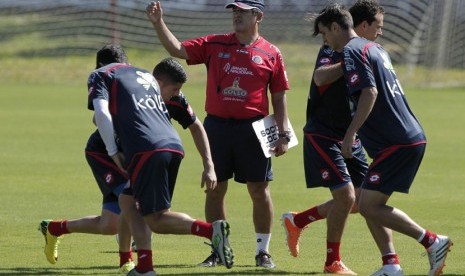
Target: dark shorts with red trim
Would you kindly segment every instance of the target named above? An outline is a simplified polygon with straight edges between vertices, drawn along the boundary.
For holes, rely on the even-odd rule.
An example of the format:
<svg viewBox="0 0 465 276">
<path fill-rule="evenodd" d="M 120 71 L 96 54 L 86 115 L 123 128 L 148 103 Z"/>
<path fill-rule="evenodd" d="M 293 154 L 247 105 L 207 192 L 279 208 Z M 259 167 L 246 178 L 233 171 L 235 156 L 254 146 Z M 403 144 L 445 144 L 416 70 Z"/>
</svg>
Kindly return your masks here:
<svg viewBox="0 0 465 276">
<path fill-rule="evenodd" d="M 128 172 L 130 176 L 132 189 L 137 208 L 142 215 L 145 216 L 171 207 L 171 202 L 174 190 L 179 167 L 183 158 L 182 153 L 176 151 L 162 150 L 154 150 L 156 151 L 145 152 L 136 154 L 132 159 Z"/>
<path fill-rule="evenodd" d="M 205 118 L 204 125 L 209 141 L 213 161 L 218 182 L 225 181 L 234 177 L 234 180 L 239 183 L 272 181 L 273 177 L 271 162 L 271 158 L 265 157 L 258 139 L 252 127 L 253 122 L 262 118 L 260 117 L 242 120 L 230 119 L 225 119 L 210 115 Z"/>
<path fill-rule="evenodd" d="M 408 193 L 418 170 L 424 155 L 426 147 L 426 142 L 422 142 L 410 145 L 398 145 L 392 146 L 380 152 L 374 159 L 370 166 L 364 183 L 363 184 L 362 188 L 381 192 L 387 195 L 390 195 L 394 192 Z"/>
<path fill-rule="evenodd" d="M 305 175 L 307 188 L 323 187 L 327 187 L 331 190 L 333 190 L 353 182 L 354 187 L 361 187 L 368 168 L 367 160 L 361 144 L 360 140 L 356 140 L 352 148 L 353 152 L 353 158 L 345 159 L 341 153 L 341 143 L 336 139 L 331 138 L 315 134 L 305 133 L 303 146 Z"/>
<path fill-rule="evenodd" d="M 119 215 L 120 211 L 118 201 L 118 197 L 121 192 L 128 181 L 128 179 L 124 173 L 122 173 L 110 157 L 105 153 L 100 152 L 86 151 L 85 154 L 86 159 L 91 169 L 95 179 L 103 196 L 102 204 L 103 208 Z"/>
</svg>

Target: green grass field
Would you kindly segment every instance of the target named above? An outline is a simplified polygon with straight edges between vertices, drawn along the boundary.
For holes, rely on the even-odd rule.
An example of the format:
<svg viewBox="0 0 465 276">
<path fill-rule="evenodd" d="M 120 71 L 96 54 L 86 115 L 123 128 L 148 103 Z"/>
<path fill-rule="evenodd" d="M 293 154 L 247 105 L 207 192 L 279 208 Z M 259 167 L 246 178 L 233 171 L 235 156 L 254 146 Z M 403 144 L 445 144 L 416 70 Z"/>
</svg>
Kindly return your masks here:
<svg viewBox="0 0 465 276">
<path fill-rule="evenodd" d="M 52 59 L 31 59 L 10 56 L 2 58 L 0 73 L 0 181 L 2 189 L 0 196 L 0 275 L 116 275 L 118 261 L 116 237 L 78 234 L 65 236 L 59 248 L 59 262 L 55 265 L 50 265 L 43 254 L 44 240 L 36 228 L 42 219 L 76 218 L 100 213 L 101 203 L 100 193 L 84 158 L 84 149 L 87 138 L 94 128 L 91 123 L 92 113 L 86 109 L 87 99 L 86 85 L 87 75 L 95 66 L 93 56 Z M 231 181 L 227 199 L 229 219 L 231 226 L 231 243 L 236 255 L 234 268 L 230 270 L 220 267 L 209 269 L 195 267 L 209 252 L 209 248 L 202 243 L 206 240 L 193 236 L 154 235 L 153 258 L 158 275 L 320 275 L 325 258 L 325 221 L 313 223 L 304 233 L 301 240 L 301 256 L 292 258 L 287 251 L 279 219 L 282 213 L 290 210 L 301 211 L 322 202 L 330 197 L 329 190 L 323 189 L 305 189 L 301 144 L 284 156 L 273 160 L 275 179 L 271 187 L 275 210 L 271 250 L 277 269 L 270 272 L 254 267 L 255 239 L 251 217 L 251 202 L 244 187 Z M 465 275 L 464 255 L 465 181 L 465 149 L 463 145 L 465 118 L 462 113 L 465 100 L 465 88 L 421 88 L 422 80 L 438 74 L 421 72 L 407 77 L 400 68 L 399 75 L 410 104 L 425 129 L 429 141 L 425 158 L 409 195 L 395 194 L 391 200 L 392 204 L 404 210 L 420 224 L 429 229 L 450 236 L 455 243 L 446 263 L 445 275 Z M 201 162 L 188 132 L 177 127 L 183 139 L 187 154 L 181 167 L 173 203 L 173 210 L 185 212 L 203 220 L 204 194 L 200 187 Z M 309 80 L 316 52 L 310 50 L 303 60 L 293 53 L 304 52 L 302 48 L 285 44 L 283 51 L 292 88 L 287 98 L 291 122 L 301 138 Z M 360 275 L 368 275 L 381 265 L 380 257 L 363 219 L 358 215 L 352 215 L 349 220 L 343 240 L 342 253 L 344 262 Z M 422 255 L 424 251 L 416 241 L 399 234 L 394 234 L 396 248 L 406 275 L 425 275 L 428 270 L 428 257 Z M 204 67 L 186 67 L 190 78 L 184 91 L 199 116 L 203 119 L 204 87 Z M 131 63 L 150 69 L 163 54 L 128 52 Z M 450 83 L 463 81 L 463 73 Z M 458 76 L 456 71 L 447 76 Z"/>
</svg>

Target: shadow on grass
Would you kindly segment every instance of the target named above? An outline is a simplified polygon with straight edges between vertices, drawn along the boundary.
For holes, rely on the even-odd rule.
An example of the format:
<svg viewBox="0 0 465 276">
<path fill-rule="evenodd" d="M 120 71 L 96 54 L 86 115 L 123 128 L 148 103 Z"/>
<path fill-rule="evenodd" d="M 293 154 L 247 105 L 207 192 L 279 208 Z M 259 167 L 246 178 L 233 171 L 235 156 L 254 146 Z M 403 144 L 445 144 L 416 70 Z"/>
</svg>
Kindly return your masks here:
<svg viewBox="0 0 465 276">
<path fill-rule="evenodd" d="M 84 267 L 48 268 L 36 268 L 20 267 L 8 269 L 0 269 L 0 275 L 80 275 L 115 275 L 115 266 L 95 266 L 93 267 Z M 277 269 L 271 270 L 255 268 L 255 266 L 242 265 L 244 266 L 234 266 L 237 268 L 250 268 L 246 269 L 235 270 L 234 268 L 229 270 L 226 269 L 219 271 L 213 267 L 211 272 L 207 272 L 203 271 L 195 272 L 190 271 L 185 273 L 177 271 L 172 273 L 164 272 L 163 275 L 180 275 L 187 276 L 210 275 L 320 275 L 322 272 L 303 272 L 285 271 Z M 193 269 L 195 266 L 180 264 L 171 264 L 169 265 L 158 265 L 154 268 L 181 268 Z M 447 273 L 442 276 L 463 276 L 463 274 L 447 274 Z M 411 274 L 406 274 L 406 276 L 425 276 L 422 274 L 415 275 Z"/>
<path fill-rule="evenodd" d="M 0 268 L 0 275 L 103 275 L 116 274 L 116 270 L 114 266 L 95 266 L 91 267 L 74 267 L 52 268 L 40 268 L 20 267 L 5 269 Z"/>
</svg>

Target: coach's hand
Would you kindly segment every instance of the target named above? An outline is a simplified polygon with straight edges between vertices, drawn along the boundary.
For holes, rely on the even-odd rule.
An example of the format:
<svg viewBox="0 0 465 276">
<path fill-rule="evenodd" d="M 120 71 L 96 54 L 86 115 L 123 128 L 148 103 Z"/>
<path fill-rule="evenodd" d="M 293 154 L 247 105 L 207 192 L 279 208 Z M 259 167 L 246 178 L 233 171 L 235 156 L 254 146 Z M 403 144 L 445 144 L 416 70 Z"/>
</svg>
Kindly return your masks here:
<svg viewBox="0 0 465 276">
<path fill-rule="evenodd" d="M 271 149 L 276 157 L 278 157 L 284 154 L 288 151 L 288 140 L 285 138 L 279 138 L 276 143 L 274 148 Z"/>
<path fill-rule="evenodd" d="M 159 1 L 153 1 L 149 3 L 146 8 L 146 12 L 149 19 L 153 24 L 156 24 L 161 20 L 163 12 Z"/>
</svg>

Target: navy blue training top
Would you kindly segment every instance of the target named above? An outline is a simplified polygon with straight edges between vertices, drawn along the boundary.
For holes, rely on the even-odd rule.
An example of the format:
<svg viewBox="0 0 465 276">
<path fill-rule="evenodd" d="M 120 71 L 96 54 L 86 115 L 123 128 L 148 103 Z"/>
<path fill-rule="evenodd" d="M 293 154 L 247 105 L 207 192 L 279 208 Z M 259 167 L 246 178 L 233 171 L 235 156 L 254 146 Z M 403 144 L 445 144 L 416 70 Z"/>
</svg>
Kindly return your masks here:
<svg viewBox="0 0 465 276">
<path fill-rule="evenodd" d="M 346 82 L 342 76 L 331 84 L 318 87 L 312 78 L 307 104 L 306 117 L 306 124 L 303 130 L 308 133 L 315 133 L 337 139 L 342 140 L 351 121 L 351 113 Z M 320 67 L 335 64 L 342 61 L 342 54 L 338 53 L 327 46 L 323 46 L 320 50 L 316 61 L 315 70 Z"/>
<path fill-rule="evenodd" d="M 169 119 L 168 111 L 160 94 L 160 89 L 154 77 L 147 71 L 127 64 L 113 63 L 93 71 L 89 77 L 88 82 L 89 93 L 88 98 L 88 109 L 93 110 L 93 100 L 99 98 L 109 101 L 109 110 L 112 117 L 114 129 L 127 160 L 131 160 L 134 154 L 154 150 L 168 150 L 177 151 L 183 154 L 183 149 L 180 138 Z"/>
<path fill-rule="evenodd" d="M 344 63 L 343 69 L 345 78 L 348 84 L 349 94 L 354 99 L 354 103 L 358 102 L 362 89 L 369 87 L 375 87 L 378 92 L 377 98 L 372 110 L 364 124 L 360 129 L 358 133 L 366 150 L 371 157 L 375 157 L 380 151 L 394 145 L 407 145 L 422 142 L 426 142 L 426 138 L 423 129 L 407 103 L 404 93 L 394 70 L 388 53 L 378 44 L 359 37 L 353 38 L 343 49 Z M 356 109 L 356 103 L 353 107 Z"/>
<path fill-rule="evenodd" d="M 169 116 L 176 121 L 185 129 L 195 122 L 196 118 L 197 118 L 195 113 L 188 102 L 183 93 L 179 93 L 181 94 L 172 97 L 169 101 L 165 101 L 165 104 L 169 112 Z M 91 151 L 103 153 L 107 153 L 105 145 L 102 139 L 98 130 L 96 130 L 89 138 L 86 147 L 86 151 Z M 117 139 L 117 145 L 119 145 L 119 141 Z"/>
</svg>

